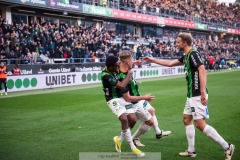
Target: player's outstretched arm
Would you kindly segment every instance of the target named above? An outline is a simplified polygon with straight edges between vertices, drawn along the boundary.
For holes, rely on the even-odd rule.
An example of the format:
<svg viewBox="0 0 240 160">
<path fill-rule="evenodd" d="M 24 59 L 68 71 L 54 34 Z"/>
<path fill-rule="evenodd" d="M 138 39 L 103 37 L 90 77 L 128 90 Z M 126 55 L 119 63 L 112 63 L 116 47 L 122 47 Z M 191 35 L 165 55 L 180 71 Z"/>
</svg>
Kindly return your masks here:
<svg viewBox="0 0 240 160">
<path fill-rule="evenodd" d="M 134 102 L 142 100 L 151 101 L 155 99 L 155 97 L 150 94 L 147 94 L 143 96 L 132 96 L 128 93 L 130 92 L 127 92 L 123 94 L 123 99 L 124 97 L 125 101 L 130 102 Z"/>
<path fill-rule="evenodd" d="M 133 62 L 133 66 L 134 65 L 138 66 L 142 64 L 141 60 L 136 60 Z"/>
<path fill-rule="evenodd" d="M 144 56 L 143 61 L 151 63 L 155 63 L 161 65 L 170 67 L 175 66 L 182 65 L 181 61 L 180 63 L 178 59 L 173 60 L 169 60 L 157 59 L 149 57 L 145 57 Z"/>
<path fill-rule="evenodd" d="M 129 82 L 132 78 L 132 71 L 130 70 L 128 70 L 128 72 L 126 76 L 121 82 L 119 80 L 118 82 L 116 86 L 116 87 L 121 88 L 125 88 Z"/>
</svg>

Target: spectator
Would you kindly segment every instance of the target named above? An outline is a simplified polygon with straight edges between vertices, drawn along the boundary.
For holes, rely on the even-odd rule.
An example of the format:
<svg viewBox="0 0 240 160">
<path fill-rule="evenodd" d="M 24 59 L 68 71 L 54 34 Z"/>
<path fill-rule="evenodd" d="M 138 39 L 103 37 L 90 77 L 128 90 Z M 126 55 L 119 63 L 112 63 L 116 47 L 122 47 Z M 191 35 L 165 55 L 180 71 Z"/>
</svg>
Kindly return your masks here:
<svg viewBox="0 0 240 160">
<path fill-rule="evenodd" d="M 7 67 L 6 67 L 4 62 L 2 60 L 0 63 L 0 87 L 1 97 L 3 93 L 2 90 L 2 86 L 4 86 L 5 90 L 5 95 L 9 95 L 7 93 Z"/>
<path fill-rule="evenodd" d="M 20 75 L 20 67 L 19 69 L 18 64 L 15 64 L 14 68 L 12 70 L 12 75 L 15 76 L 16 76 Z"/>
<path fill-rule="evenodd" d="M 44 54 L 42 58 L 42 62 L 45 64 L 47 64 L 51 61 L 50 60 L 47 53 L 45 54 Z"/>
<path fill-rule="evenodd" d="M 213 57 L 211 56 L 209 56 L 209 69 L 210 71 L 214 71 L 214 67 L 215 61 Z"/>
</svg>

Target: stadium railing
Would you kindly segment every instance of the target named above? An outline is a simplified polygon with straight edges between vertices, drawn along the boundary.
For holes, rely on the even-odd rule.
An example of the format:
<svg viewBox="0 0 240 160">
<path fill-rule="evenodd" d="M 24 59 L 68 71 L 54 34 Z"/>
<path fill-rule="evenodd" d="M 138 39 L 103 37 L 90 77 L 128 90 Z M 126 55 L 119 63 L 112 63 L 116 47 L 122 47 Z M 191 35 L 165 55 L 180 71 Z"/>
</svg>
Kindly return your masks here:
<svg viewBox="0 0 240 160">
<path fill-rule="evenodd" d="M 41 60 L 37 60 L 34 64 L 34 60 L 29 58 L 30 59 L 0 59 L 0 61 L 2 61 L 9 65 L 10 64 L 27 64 L 31 65 L 38 64 L 53 64 L 66 63 L 64 64 L 78 63 L 97 62 L 105 62 L 105 58 L 52 58 L 48 60 L 45 62 Z"/>
<path fill-rule="evenodd" d="M 7 65 L 14 64 L 26 64 L 30 65 L 39 64 L 61 64 L 59 63 L 66 64 L 80 63 L 99 62 L 105 62 L 106 58 L 51 58 L 46 62 L 40 61 L 36 61 L 38 62 L 34 63 L 33 59 L 0 59 L 0 61 L 4 61 Z M 240 62 L 240 54 L 237 56 L 227 57 L 223 58 L 227 61 L 232 60 Z M 181 58 L 176 56 L 174 57 L 155 57 L 153 58 L 162 59 L 166 59 L 171 60 Z M 141 59 L 144 57 L 140 57 L 137 59 Z"/>
</svg>

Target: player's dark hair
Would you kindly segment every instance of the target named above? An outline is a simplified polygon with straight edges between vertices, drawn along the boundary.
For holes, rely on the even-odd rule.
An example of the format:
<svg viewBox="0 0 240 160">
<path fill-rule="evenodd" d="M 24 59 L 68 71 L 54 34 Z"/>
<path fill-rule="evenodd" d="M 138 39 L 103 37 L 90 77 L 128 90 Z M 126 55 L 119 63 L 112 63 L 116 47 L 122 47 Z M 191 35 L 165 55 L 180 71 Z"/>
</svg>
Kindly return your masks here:
<svg viewBox="0 0 240 160">
<path fill-rule="evenodd" d="M 108 56 L 106 60 L 106 66 L 108 67 L 115 66 L 116 62 L 118 62 L 119 58 L 118 60 L 118 57 L 114 56 Z"/>
</svg>

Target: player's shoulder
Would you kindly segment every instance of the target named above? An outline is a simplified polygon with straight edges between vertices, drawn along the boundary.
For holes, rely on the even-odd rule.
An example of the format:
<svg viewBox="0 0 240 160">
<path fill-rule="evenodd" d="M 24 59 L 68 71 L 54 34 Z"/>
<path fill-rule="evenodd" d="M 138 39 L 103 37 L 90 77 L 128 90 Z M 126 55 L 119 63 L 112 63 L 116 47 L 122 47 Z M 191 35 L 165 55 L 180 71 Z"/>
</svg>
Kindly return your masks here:
<svg viewBox="0 0 240 160">
<path fill-rule="evenodd" d="M 111 73 L 110 73 L 105 70 L 104 69 L 101 73 L 101 79 L 104 80 L 108 79 L 112 77 Z"/>
<path fill-rule="evenodd" d="M 122 77 L 126 77 L 127 73 L 128 72 L 122 72 L 120 71 L 118 75 Z"/>
<path fill-rule="evenodd" d="M 194 49 L 192 49 L 191 54 L 199 54 L 199 51 Z"/>
<path fill-rule="evenodd" d="M 191 62 L 193 62 L 195 66 L 201 65 L 203 63 L 202 60 L 200 53 L 196 50 L 192 50 L 191 53 L 190 58 Z"/>
<path fill-rule="evenodd" d="M 200 58 L 201 56 L 199 51 L 193 49 L 194 50 L 192 50 L 190 55 L 192 56 L 190 57 L 196 57 Z"/>
</svg>

